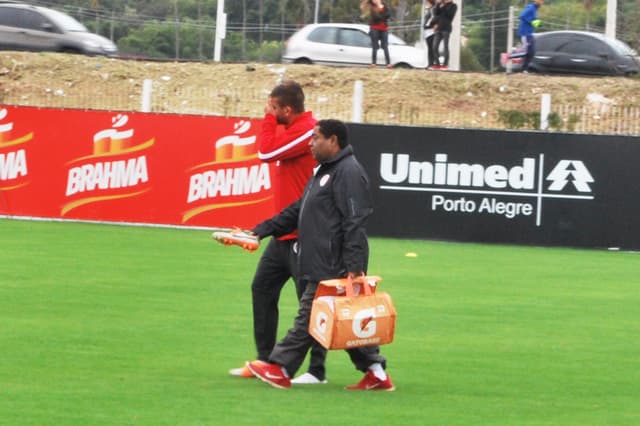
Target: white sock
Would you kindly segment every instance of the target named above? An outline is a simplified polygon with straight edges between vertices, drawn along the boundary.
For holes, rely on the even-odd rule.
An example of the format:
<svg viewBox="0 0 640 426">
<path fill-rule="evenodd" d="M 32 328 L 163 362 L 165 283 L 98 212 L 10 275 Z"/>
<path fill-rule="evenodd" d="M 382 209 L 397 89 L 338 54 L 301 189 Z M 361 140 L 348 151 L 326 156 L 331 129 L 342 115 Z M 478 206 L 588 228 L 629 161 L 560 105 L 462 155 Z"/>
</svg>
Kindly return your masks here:
<svg viewBox="0 0 640 426">
<path fill-rule="evenodd" d="M 375 376 L 376 377 L 382 381 L 384 381 L 387 379 L 387 375 L 385 371 L 380 363 L 375 363 L 370 366 L 369 365 L 369 369 Z"/>
</svg>

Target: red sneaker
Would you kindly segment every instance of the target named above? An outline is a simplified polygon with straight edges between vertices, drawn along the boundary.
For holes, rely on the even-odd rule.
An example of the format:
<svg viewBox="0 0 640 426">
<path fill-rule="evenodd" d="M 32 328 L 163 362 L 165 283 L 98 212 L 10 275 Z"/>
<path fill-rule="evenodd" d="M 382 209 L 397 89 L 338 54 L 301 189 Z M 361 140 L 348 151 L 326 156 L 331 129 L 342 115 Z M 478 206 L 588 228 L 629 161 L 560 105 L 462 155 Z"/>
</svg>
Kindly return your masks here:
<svg viewBox="0 0 640 426">
<path fill-rule="evenodd" d="M 280 365 L 276 364 L 260 362 L 253 361 L 255 362 L 247 362 L 246 366 L 256 377 L 276 388 L 291 388 L 291 380 Z"/>
<path fill-rule="evenodd" d="M 234 368 L 229 370 L 229 374 L 233 376 L 245 378 L 254 378 L 255 376 L 247 366 L 245 361 L 245 365 L 239 368 Z M 252 362 L 258 363 L 262 363 L 264 364 L 265 362 L 260 360 L 256 360 Z"/>
<path fill-rule="evenodd" d="M 356 384 L 344 387 L 348 390 L 371 390 L 390 391 L 394 391 L 395 387 L 391 381 L 390 375 L 387 373 L 387 379 L 383 381 L 378 378 L 369 370 L 365 375 L 361 381 Z"/>
</svg>

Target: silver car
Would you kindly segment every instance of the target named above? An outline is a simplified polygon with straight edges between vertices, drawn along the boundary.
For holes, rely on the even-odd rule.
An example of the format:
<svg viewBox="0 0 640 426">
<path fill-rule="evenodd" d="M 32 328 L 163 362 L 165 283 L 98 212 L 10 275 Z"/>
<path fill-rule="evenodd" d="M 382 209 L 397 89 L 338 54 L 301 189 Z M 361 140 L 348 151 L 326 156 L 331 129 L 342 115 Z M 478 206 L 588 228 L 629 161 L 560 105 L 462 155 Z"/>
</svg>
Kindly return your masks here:
<svg viewBox="0 0 640 426">
<path fill-rule="evenodd" d="M 371 64 L 371 41 L 368 33 L 369 29 L 368 25 L 341 23 L 326 23 L 324 24 L 311 24 L 304 27 L 288 39 L 282 59 L 283 63 L 318 64 L 337 66 L 365 66 Z M 389 49 L 391 65 L 395 67 L 414 68 L 425 68 L 427 64 L 427 54 L 425 50 L 407 45 L 403 40 L 389 32 Z M 384 65 L 384 56 L 380 50 L 377 58 L 378 64 Z"/>
<path fill-rule="evenodd" d="M 70 16 L 52 9 L 15 2 L 8 2 L 0 1 L 0 50 L 50 51 L 115 56 L 118 50 L 115 44 L 106 38 L 88 31 L 86 27 Z"/>
</svg>

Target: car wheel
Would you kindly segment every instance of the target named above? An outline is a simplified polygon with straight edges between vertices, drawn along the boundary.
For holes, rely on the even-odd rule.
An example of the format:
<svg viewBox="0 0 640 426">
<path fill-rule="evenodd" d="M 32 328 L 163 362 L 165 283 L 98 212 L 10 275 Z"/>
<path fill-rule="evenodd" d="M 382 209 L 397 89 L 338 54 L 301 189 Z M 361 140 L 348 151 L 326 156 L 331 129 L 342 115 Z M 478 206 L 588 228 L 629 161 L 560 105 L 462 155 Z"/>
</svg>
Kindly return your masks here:
<svg viewBox="0 0 640 426">
<path fill-rule="evenodd" d="M 296 64 L 303 64 L 308 65 L 312 64 L 312 61 L 307 58 L 298 58 L 293 62 Z"/>
<path fill-rule="evenodd" d="M 84 53 L 80 50 L 76 48 L 70 47 L 62 47 L 60 50 L 61 53 L 78 54 L 82 54 Z"/>
<path fill-rule="evenodd" d="M 405 63 L 398 63 L 392 66 L 395 68 L 410 69 L 412 68 L 409 64 Z"/>
</svg>

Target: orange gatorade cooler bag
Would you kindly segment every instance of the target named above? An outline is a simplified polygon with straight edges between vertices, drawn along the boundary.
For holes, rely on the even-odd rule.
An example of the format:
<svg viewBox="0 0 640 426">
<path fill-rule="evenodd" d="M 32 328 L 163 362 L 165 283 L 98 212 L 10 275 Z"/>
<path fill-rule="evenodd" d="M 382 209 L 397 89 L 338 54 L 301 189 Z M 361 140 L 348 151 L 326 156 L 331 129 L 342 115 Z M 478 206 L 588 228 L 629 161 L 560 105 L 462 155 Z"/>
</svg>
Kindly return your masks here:
<svg viewBox="0 0 640 426">
<path fill-rule="evenodd" d="M 377 276 L 362 276 L 352 280 L 347 278 L 327 280 L 319 282 L 312 306 L 309 327 L 309 333 L 323 346 L 328 349 L 348 349 L 364 346 L 381 345 L 391 343 L 394 337 L 396 316 L 396 310 L 388 293 L 376 291 L 377 283 L 382 279 Z"/>
</svg>

